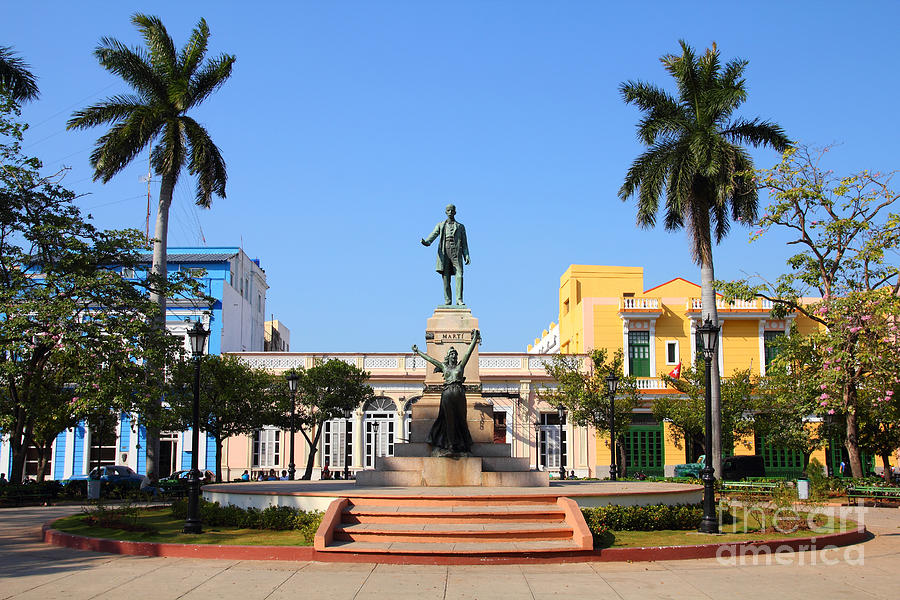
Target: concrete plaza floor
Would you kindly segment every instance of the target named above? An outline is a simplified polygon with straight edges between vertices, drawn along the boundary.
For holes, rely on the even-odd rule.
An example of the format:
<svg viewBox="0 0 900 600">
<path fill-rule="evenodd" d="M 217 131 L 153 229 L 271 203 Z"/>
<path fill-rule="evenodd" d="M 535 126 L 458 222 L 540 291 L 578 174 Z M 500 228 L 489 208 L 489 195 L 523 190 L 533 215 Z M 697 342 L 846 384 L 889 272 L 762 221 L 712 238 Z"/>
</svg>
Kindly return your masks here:
<svg viewBox="0 0 900 600">
<path fill-rule="evenodd" d="M 752 557 L 635 563 L 592 563 L 486 566 L 407 566 L 362 564 L 229 561 L 122 556 L 65 549 L 44 545 L 39 538 L 42 522 L 79 511 L 78 507 L 0 508 L 0 599 L 54 599 L 123 598 L 129 600 L 191 598 L 238 598 L 242 600 L 295 598 L 328 599 L 532 599 L 563 597 L 568 599 L 739 598 L 891 598 L 900 598 L 900 509 L 865 509 L 864 522 L 876 537 L 860 545 L 832 550 Z"/>
</svg>

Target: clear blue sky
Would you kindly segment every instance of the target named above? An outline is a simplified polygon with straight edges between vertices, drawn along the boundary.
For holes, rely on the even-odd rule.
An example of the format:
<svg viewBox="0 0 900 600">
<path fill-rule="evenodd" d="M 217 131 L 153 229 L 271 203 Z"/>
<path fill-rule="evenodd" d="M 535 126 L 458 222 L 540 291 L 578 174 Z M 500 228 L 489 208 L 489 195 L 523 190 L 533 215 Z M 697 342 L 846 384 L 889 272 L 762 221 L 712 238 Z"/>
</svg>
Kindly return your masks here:
<svg viewBox="0 0 900 600">
<path fill-rule="evenodd" d="M 524 2 L 520 1 L 350 2 L 149 2 L 141 3 L 9 2 L 0 21 L 0 45 L 12 45 L 38 75 L 42 99 L 25 107 L 24 116 L 32 125 L 24 150 L 43 159 L 48 169 L 70 166 L 67 185 L 85 196 L 79 201 L 101 227 L 145 227 L 147 164 L 143 156 L 107 185 L 92 182 L 87 156 L 103 130 L 65 132 L 65 122 L 74 110 L 128 88 L 100 68 L 91 52 L 104 35 L 135 45 L 141 42 L 128 18 L 137 10 L 159 15 L 180 48 L 199 17 L 206 17 L 212 33 L 210 53 L 229 52 L 238 56 L 232 79 L 196 112 L 228 160 L 228 198 L 215 200 L 210 211 L 192 207 L 193 181 L 183 176 L 171 212 L 170 245 L 199 245 L 201 228 L 207 246 L 242 244 L 249 256 L 261 258 L 270 286 L 267 310 L 290 326 L 294 351 L 402 351 L 423 340 L 424 322 L 441 298 L 439 276 L 433 271 L 435 250 L 417 243 L 442 218 L 444 205 L 453 201 L 468 232 L 472 261 L 466 272 L 466 301 L 480 320 L 486 351 L 522 351 L 558 313 L 558 278 L 571 263 L 644 266 L 646 289 L 678 276 L 699 282 L 699 270 L 690 260 L 686 234 L 636 229 L 634 202 L 623 203 L 615 196 L 628 166 L 641 150 L 634 133 L 639 112 L 621 101 L 617 86 L 626 79 L 643 79 L 672 88 L 658 60 L 683 38 L 700 51 L 715 40 L 724 58 L 746 57 L 749 97 L 739 114 L 776 120 L 794 140 L 814 145 L 838 143 L 827 166 L 840 173 L 863 169 L 891 170 L 899 164 L 900 127 L 896 118 L 898 89 L 897 3 L 851 2 Z M 772 278 L 783 269 L 787 248 L 775 237 L 749 245 L 747 231 L 738 227 L 715 251 L 716 275 L 724 279 L 757 272 Z M 771 150 L 753 151 L 757 167 L 771 166 L 779 158 Z"/>
</svg>

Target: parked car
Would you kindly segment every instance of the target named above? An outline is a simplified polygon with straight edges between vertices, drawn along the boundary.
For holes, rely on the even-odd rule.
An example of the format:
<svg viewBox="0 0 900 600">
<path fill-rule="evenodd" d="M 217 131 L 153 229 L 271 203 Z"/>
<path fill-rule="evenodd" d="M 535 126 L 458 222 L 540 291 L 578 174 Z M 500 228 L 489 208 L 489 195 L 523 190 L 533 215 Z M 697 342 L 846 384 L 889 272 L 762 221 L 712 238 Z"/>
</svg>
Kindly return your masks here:
<svg viewBox="0 0 900 600">
<path fill-rule="evenodd" d="M 723 458 L 722 469 L 722 479 L 729 481 L 740 480 L 749 477 L 764 477 L 766 476 L 763 456 L 758 455 L 748 455 L 744 456 L 734 456 Z"/>
<path fill-rule="evenodd" d="M 159 480 L 159 484 L 162 489 L 168 489 L 180 487 L 187 487 L 190 482 L 190 470 L 180 470 L 173 473 L 166 477 Z M 202 476 L 201 483 L 209 483 L 215 481 L 215 475 L 208 470 L 201 471 Z"/>
<path fill-rule="evenodd" d="M 705 455 L 701 455 L 696 463 L 691 463 L 675 465 L 674 470 L 674 476 L 679 477 L 688 477 L 699 478 L 701 469 L 705 466 Z"/>
<path fill-rule="evenodd" d="M 88 480 L 98 480 L 110 487 L 120 488 L 139 489 L 143 477 L 132 470 L 130 467 L 121 465 L 108 465 L 94 468 L 87 474 L 76 475 L 63 482 L 66 487 L 72 486 L 79 489 L 83 492 L 86 492 Z"/>
</svg>

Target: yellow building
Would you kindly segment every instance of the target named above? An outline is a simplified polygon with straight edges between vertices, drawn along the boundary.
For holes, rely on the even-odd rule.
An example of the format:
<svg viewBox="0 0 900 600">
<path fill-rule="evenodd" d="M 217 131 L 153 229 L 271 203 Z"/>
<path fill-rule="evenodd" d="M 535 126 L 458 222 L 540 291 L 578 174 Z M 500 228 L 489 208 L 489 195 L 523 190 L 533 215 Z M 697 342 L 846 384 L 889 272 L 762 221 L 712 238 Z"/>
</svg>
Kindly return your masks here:
<svg viewBox="0 0 900 600">
<path fill-rule="evenodd" d="M 644 289 L 643 268 L 637 267 L 571 265 L 560 279 L 558 332 L 560 353 L 582 354 L 596 348 L 622 349 L 625 357 L 625 372 L 638 378 L 643 402 L 635 412 L 626 443 L 630 469 L 654 475 L 671 475 L 675 465 L 694 459 L 686 443 L 673 439 L 667 424 L 654 421 L 650 408 L 655 397 L 680 394 L 665 384 L 660 375 L 671 373 L 679 364 L 690 364 L 698 351 L 696 329 L 701 323 L 700 287 L 680 277 L 649 289 Z M 772 339 L 789 332 L 794 320 L 800 334 L 813 331 L 816 325 L 801 314 L 790 314 L 786 319 L 773 319 L 770 315 L 771 303 L 760 299 L 727 303 L 719 298 L 717 305 L 720 327 L 718 357 L 720 371 L 724 377 L 739 369 L 750 369 L 753 375 L 765 374 L 766 365 L 772 358 Z M 756 447 L 757 440 L 750 438 L 738 443 L 734 449 L 737 454 L 763 453 L 772 470 L 790 471 L 799 459 L 791 453 L 771 448 Z M 599 475 L 605 475 L 602 466 L 610 463 L 608 441 L 597 439 L 595 446 Z M 816 457 L 825 465 L 825 455 Z"/>
</svg>

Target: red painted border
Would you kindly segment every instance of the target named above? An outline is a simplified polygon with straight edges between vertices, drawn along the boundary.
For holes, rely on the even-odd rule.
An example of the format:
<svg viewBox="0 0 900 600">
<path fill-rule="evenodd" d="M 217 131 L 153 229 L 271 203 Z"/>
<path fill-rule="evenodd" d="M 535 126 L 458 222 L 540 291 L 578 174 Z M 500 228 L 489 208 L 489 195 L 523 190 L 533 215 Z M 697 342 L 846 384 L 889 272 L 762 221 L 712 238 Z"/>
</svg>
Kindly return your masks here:
<svg viewBox="0 0 900 600">
<path fill-rule="evenodd" d="M 778 551 L 797 550 L 802 546 L 814 546 L 818 551 L 828 546 L 844 546 L 864 541 L 869 534 L 864 526 L 856 530 L 807 538 L 737 542 L 688 546 L 621 548 L 547 554 L 489 554 L 441 555 L 320 552 L 311 547 L 283 546 L 234 546 L 175 544 L 125 541 L 79 536 L 52 529 L 55 520 L 42 525 L 42 540 L 52 545 L 76 549 L 118 554 L 165 557 L 242 560 L 267 560 L 442 565 L 602 562 L 678 560 L 723 556 L 729 559 L 735 557 L 774 554 Z"/>
</svg>

